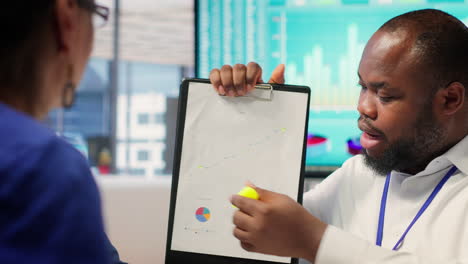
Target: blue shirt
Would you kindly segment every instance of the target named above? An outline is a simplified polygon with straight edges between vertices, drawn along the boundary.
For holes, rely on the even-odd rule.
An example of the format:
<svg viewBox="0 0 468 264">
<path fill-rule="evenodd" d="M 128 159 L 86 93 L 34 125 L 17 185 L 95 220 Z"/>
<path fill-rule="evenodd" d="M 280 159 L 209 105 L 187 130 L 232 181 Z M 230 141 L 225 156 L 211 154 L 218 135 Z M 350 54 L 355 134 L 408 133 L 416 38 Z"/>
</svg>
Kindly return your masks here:
<svg viewBox="0 0 468 264">
<path fill-rule="evenodd" d="M 24 114 L 15 111 L 0 103 L 0 260 L 1 264 L 18 263 L 51 264 L 91 264 L 95 263 L 104 264 L 109 263 L 109 253 L 108 242 L 104 232 L 99 193 L 84 156 L 46 127 Z"/>
</svg>

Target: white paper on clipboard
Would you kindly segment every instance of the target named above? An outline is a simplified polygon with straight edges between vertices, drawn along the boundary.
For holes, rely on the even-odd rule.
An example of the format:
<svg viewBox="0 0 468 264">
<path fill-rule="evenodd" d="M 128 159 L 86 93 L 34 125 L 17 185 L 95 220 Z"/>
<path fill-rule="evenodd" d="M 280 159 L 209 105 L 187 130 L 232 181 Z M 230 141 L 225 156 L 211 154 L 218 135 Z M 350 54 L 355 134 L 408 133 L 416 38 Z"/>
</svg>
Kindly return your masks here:
<svg viewBox="0 0 468 264">
<path fill-rule="evenodd" d="M 171 249 L 181 251 L 288 263 L 291 259 L 247 252 L 241 248 L 238 240 L 233 237 L 232 232 L 233 228 L 232 217 L 235 210 L 229 202 L 229 197 L 237 192 L 249 181 L 260 187 L 287 195 L 297 200 L 304 140 L 304 135 L 308 105 L 308 93 L 273 90 L 270 100 L 262 100 L 251 96 L 233 98 L 225 96 L 219 96 L 209 83 L 190 82 L 189 86 L 176 202 Z"/>
</svg>

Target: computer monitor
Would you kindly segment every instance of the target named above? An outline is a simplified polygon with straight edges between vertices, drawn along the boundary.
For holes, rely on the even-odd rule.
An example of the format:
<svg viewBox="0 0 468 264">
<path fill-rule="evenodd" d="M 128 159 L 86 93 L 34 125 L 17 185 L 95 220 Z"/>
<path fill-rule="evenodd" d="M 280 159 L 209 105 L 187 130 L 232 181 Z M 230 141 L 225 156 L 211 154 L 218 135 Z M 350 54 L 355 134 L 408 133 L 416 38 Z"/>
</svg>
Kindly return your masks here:
<svg viewBox="0 0 468 264">
<path fill-rule="evenodd" d="M 413 10 L 428 8 L 436 8 L 447 12 L 468 23 L 468 0 L 272 0 L 199 0 L 195 2 L 196 18 L 196 76 L 202 78 L 207 78 L 211 69 L 220 67 L 225 64 L 247 63 L 251 61 L 259 62 L 263 69 L 266 82 L 274 68 L 282 62 L 286 65 L 286 83 L 306 85 L 312 89 L 309 119 L 309 132 L 306 162 L 306 175 L 325 175 L 337 168 L 347 159 L 361 152 L 359 138 L 361 133 L 357 126 L 358 114 L 356 108 L 360 89 L 358 85 L 357 69 L 364 46 L 368 39 L 384 22 L 397 15 Z"/>
</svg>

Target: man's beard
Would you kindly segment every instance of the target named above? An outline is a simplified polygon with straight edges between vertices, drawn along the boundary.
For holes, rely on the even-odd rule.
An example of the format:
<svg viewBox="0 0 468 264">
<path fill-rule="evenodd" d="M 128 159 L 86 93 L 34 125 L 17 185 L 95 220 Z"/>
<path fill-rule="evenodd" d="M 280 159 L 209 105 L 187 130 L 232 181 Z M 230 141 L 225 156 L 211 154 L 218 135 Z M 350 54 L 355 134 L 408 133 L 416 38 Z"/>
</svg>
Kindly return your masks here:
<svg viewBox="0 0 468 264">
<path fill-rule="evenodd" d="M 365 159 L 365 164 L 379 174 L 386 174 L 393 170 L 412 173 L 415 170 L 423 170 L 428 163 L 434 158 L 442 153 L 439 152 L 444 141 L 444 130 L 438 125 L 430 107 L 424 107 L 416 121 L 413 135 L 407 138 L 402 138 L 393 143 L 378 157 L 369 156 L 366 150 L 363 151 Z"/>
</svg>

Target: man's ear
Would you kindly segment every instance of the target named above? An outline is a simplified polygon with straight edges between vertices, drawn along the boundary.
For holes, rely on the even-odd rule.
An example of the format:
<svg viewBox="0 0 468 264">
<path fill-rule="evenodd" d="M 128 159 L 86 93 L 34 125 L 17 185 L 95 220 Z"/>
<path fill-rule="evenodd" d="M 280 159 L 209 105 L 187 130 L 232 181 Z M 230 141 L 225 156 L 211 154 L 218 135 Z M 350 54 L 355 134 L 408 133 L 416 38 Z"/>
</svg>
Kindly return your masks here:
<svg viewBox="0 0 468 264">
<path fill-rule="evenodd" d="M 466 87 L 462 83 L 458 82 L 452 82 L 446 87 L 438 90 L 435 95 L 435 104 L 436 110 L 439 114 L 447 116 L 453 115 L 459 111 L 460 111 L 464 104 L 465 99 Z"/>
<path fill-rule="evenodd" d="M 54 8 L 55 20 L 54 22 L 58 51 L 68 53 L 70 49 L 70 47 L 74 41 L 74 32 L 77 26 L 75 23 L 76 19 L 72 16 L 76 16 L 77 11 L 78 7 L 76 1 L 70 0 L 56 0 Z"/>
</svg>

